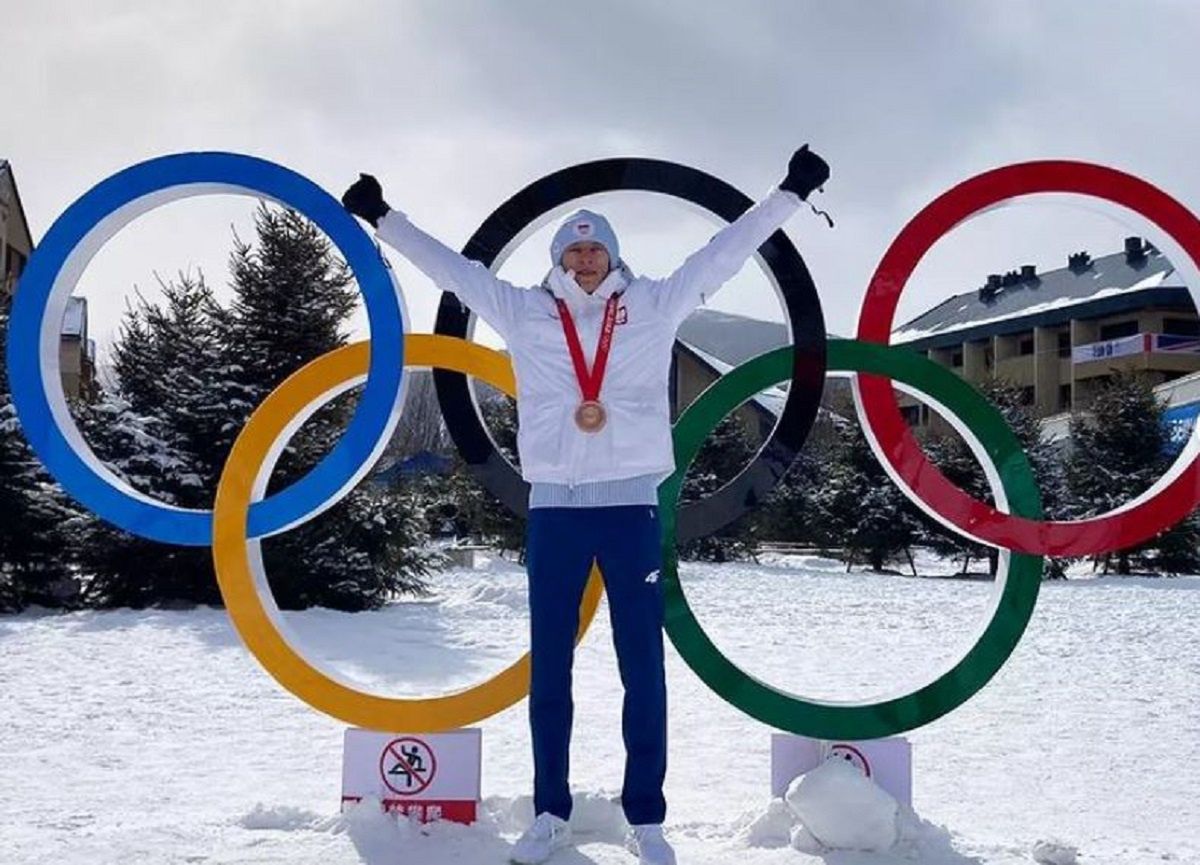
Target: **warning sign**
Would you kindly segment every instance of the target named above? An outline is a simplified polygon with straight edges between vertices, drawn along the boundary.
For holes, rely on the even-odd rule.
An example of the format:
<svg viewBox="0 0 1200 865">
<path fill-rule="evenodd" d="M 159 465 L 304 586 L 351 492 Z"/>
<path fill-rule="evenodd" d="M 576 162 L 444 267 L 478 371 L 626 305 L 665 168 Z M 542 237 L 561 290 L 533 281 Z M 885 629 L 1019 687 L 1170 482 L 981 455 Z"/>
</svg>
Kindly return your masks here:
<svg viewBox="0 0 1200 865">
<path fill-rule="evenodd" d="M 872 778 L 872 769 L 869 761 L 862 751 L 852 745 L 845 743 L 839 743 L 829 746 L 829 759 L 842 759 L 854 766 L 868 778 Z"/>
<path fill-rule="evenodd" d="M 794 779 L 831 759 L 843 760 L 858 768 L 862 773 L 904 805 L 912 807 L 912 766 L 911 743 L 901 737 L 851 742 L 820 740 L 790 734 L 778 733 L 771 736 L 771 791 L 774 796 L 782 797 Z"/>
<path fill-rule="evenodd" d="M 388 742 L 381 752 L 379 763 L 382 780 L 387 788 L 398 794 L 409 796 L 420 794 L 430 786 L 436 776 L 437 762 L 433 749 L 424 741 L 414 737 L 401 737 Z"/>
<path fill-rule="evenodd" d="M 346 731 L 343 764 L 342 802 L 344 806 L 368 799 L 377 801 L 382 808 L 424 821 L 445 820 L 466 823 L 475 821 L 480 795 L 481 758 L 482 743 L 481 731 L 474 729 L 429 733 L 382 732 L 351 728 Z"/>
</svg>

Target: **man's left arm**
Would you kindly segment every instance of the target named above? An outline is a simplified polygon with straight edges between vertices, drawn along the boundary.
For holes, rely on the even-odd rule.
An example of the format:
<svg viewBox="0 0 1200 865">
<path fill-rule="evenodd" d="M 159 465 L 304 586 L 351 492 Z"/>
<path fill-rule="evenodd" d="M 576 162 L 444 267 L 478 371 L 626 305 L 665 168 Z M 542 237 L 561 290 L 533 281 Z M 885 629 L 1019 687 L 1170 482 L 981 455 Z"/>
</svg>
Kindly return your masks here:
<svg viewBox="0 0 1200 865">
<path fill-rule="evenodd" d="M 702 248 L 693 253 L 669 276 L 656 282 L 654 302 L 664 314 L 680 322 L 737 273 L 752 254 L 782 225 L 792 216 L 811 192 L 829 178 L 829 166 L 805 145 L 792 156 L 786 176 L 776 189 L 719 232 Z"/>
</svg>

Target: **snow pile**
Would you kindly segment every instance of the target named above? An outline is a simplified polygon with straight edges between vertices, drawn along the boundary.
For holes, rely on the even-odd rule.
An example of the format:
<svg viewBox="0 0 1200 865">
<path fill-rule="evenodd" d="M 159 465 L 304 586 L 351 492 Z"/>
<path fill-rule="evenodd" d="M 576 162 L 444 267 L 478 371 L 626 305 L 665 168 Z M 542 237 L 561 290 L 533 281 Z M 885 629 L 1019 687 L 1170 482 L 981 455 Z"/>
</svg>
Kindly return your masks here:
<svg viewBox="0 0 1200 865">
<path fill-rule="evenodd" d="M 775 848 L 788 846 L 791 840 L 790 833 L 797 823 L 796 817 L 783 799 L 775 798 L 770 801 L 765 811 L 750 821 L 741 832 L 741 839 L 747 846 L 759 848 Z"/>
<path fill-rule="evenodd" d="M 837 850 L 892 854 L 906 860 L 925 862 L 962 862 L 962 858 L 954 849 L 948 831 L 923 820 L 910 809 L 902 805 L 848 762 L 833 759 L 794 780 L 783 798 L 772 799 L 764 811 L 751 819 L 739 833 L 740 842 L 751 848 L 790 848 L 816 857 Z"/>
<path fill-rule="evenodd" d="M 898 837 L 897 819 L 899 806 L 896 800 L 850 764 L 841 760 L 828 760 L 824 764 L 794 780 L 785 794 L 785 801 L 807 832 L 801 835 L 805 851 L 811 850 L 810 840 L 814 839 L 823 848 L 883 852 L 893 847 Z"/>
<path fill-rule="evenodd" d="M 511 846 L 502 839 L 485 812 L 476 823 L 468 826 L 450 822 L 420 823 L 415 819 L 384 811 L 378 799 L 364 798 L 361 802 L 349 807 L 342 816 L 340 829 L 348 835 L 362 863 L 370 865 L 396 865 L 401 862 L 418 862 L 427 865 L 456 862 L 507 861 Z"/>
<path fill-rule="evenodd" d="M 238 825 L 247 830 L 265 830 L 288 831 L 308 830 L 323 831 L 330 827 L 330 819 L 305 809 L 284 805 L 268 807 L 258 802 L 253 809 L 238 821 Z"/>
<path fill-rule="evenodd" d="M 1034 844 L 1032 851 L 1033 860 L 1041 865 L 1077 865 L 1078 859 L 1078 848 L 1060 842 L 1042 840 Z"/>
<path fill-rule="evenodd" d="M 507 862 L 515 835 L 524 830 L 534 818 L 532 800 L 529 796 L 507 797 L 496 796 L 485 799 L 474 824 L 465 825 L 449 822 L 420 823 L 414 818 L 384 811 L 378 799 L 368 798 L 348 807 L 332 828 L 334 833 L 346 833 L 361 860 L 366 865 L 394 865 L 411 862 L 427 865 L 449 865 L 455 863 Z M 601 794 L 575 794 L 571 822 L 575 844 L 603 844 L 615 849 L 610 852 L 623 857 L 622 844 L 628 828 L 617 800 Z"/>
</svg>

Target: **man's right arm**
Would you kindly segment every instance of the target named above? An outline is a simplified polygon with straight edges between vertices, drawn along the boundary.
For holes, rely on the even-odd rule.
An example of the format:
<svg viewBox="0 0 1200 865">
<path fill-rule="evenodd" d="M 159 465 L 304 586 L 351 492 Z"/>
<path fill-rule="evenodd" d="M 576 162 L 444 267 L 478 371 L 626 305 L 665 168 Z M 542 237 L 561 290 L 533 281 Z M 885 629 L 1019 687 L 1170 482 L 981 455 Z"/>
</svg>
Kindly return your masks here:
<svg viewBox="0 0 1200 865">
<path fill-rule="evenodd" d="M 408 259 L 440 288 L 454 293 L 464 304 L 483 318 L 504 338 L 519 319 L 526 292 L 496 277 L 482 264 L 470 260 L 412 224 L 404 214 L 394 210 L 384 201 L 380 185 L 374 177 L 363 174 L 343 195 L 342 202 L 348 211 L 368 222 L 376 228 L 377 236 Z"/>
<path fill-rule="evenodd" d="M 403 213 L 392 209 L 378 222 L 377 237 L 402 254 L 435 283 L 441 289 L 452 292 L 467 306 L 490 324 L 505 339 L 519 319 L 528 292 L 498 278 L 480 263 L 469 259 L 412 224 Z"/>
</svg>

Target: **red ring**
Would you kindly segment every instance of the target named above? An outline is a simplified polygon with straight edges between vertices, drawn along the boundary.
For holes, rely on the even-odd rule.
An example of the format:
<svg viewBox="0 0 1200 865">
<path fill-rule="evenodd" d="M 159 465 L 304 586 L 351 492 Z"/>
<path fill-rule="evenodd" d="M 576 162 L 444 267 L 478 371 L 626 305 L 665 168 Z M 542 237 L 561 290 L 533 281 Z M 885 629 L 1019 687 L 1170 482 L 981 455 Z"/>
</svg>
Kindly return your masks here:
<svg viewBox="0 0 1200 865">
<path fill-rule="evenodd" d="M 884 464 L 891 467 L 894 479 L 918 504 L 951 527 L 983 543 L 1031 554 L 1070 556 L 1094 554 L 1128 547 L 1150 538 L 1186 517 L 1200 501 L 1200 460 L 1194 459 L 1178 477 L 1149 499 L 1133 507 L 1078 521 L 1038 521 L 1006 514 L 974 498 L 952 483 L 928 460 L 900 414 L 889 378 L 858 374 L 862 423 Z M 964 181 L 932 201 L 907 224 L 884 254 L 871 280 L 861 308 L 857 339 L 888 345 L 898 300 L 915 267 L 932 245 L 957 224 L 985 208 L 1016 197 L 1036 193 L 1079 193 L 1123 205 L 1149 219 L 1179 244 L 1194 263 L 1200 263 L 1200 220 L 1176 200 L 1147 182 L 1111 168 L 1076 161 L 1035 161 L 997 168 Z"/>
</svg>

